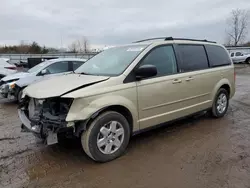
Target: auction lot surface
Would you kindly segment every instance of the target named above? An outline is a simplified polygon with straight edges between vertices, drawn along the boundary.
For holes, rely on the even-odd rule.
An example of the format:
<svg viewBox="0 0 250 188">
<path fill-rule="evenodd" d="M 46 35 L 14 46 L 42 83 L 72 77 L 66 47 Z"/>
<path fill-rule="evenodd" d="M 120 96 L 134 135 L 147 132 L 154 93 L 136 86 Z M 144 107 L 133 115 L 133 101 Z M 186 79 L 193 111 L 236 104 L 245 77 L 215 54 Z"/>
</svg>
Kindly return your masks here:
<svg viewBox="0 0 250 188">
<path fill-rule="evenodd" d="M 213 188 L 250 187 L 250 68 L 241 66 L 236 69 L 237 73 L 236 94 L 231 101 L 227 115 L 221 119 L 213 119 L 206 115 L 186 119 L 165 127 L 150 131 L 132 138 L 128 149 L 125 155 L 118 159 L 109 163 L 101 164 L 95 163 L 86 156 L 82 150 L 78 140 L 64 140 L 62 144 L 51 146 L 45 146 L 28 133 L 20 133 L 20 123 L 16 111 L 17 105 L 13 103 L 5 103 L 1 102 L 0 107 L 0 187 L 82 187 L 86 188 L 91 187 L 107 187 L 111 188 L 146 187 L 152 188 L 153 187 L 190 187 L 194 188 L 209 187 Z"/>
</svg>

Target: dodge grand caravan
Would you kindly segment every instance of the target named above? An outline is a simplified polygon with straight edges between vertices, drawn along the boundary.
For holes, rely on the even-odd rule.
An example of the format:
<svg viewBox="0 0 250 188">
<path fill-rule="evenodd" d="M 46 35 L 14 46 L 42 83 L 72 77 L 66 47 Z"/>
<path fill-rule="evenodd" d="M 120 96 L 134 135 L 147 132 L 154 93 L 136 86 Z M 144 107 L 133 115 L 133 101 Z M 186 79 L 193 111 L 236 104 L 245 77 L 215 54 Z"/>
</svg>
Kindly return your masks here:
<svg viewBox="0 0 250 188">
<path fill-rule="evenodd" d="M 58 134 L 70 132 L 81 139 L 82 146 L 87 155 L 96 161 L 105 162 L 115 159 L 123 154 L 132 135 L 164 123 L 170 121 L 185 117 L 201 111 L 210 111 L 215 118 L 223 117 L 227 111 L 230 98 L 235 94 L 235 84 L 234 67 L 228 53 L 224 47 L 216 43 L 205 40 L 179 39 L 170 37 L 149 39 L 118 47 L 110 48 L 95 56 L 77 69 L 74 74 L 69 74 L 48 79 L 29 86 L 24 91 L 18 113 L 22 123 L 22 128 L 30 131 L 42 138 L 50 145 L 58 142 Z"/>
</svg>

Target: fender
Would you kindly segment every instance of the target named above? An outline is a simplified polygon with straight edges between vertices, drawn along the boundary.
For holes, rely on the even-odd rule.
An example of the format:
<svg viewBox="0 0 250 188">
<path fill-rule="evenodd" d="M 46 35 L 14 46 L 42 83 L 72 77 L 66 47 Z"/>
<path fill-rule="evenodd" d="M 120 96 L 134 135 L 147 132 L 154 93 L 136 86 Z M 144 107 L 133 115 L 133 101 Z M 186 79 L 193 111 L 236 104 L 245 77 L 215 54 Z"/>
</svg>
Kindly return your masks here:
<svg viewBox="0 0 250 188">
<path fill-rule="evenodd" d="M 137 104 L 136 99 L 136 94 L 134 98 L 135 101 L 133 102 L 123 96 L 115 95 L 105 95 L 101 97 L 97 97 L 96 99 L 92 100 L 93 97 L 89 98 L 79 98 L 75 99 L 72 105 L 66 118 L 66 122 L 75 121 L 87 120 L 94 116 L 94 117 L 101 111 L 111 106 L 117 105 L 122 106 L 128 109 L 130 112 L 132 116 L 133 120 L 133 131 L 139 130 L 138 115 L 137 107 L 133 104 Z"/>
<path fill-rule="evenodd" d="M 211 99 L 213 103 L 216 96 L 216 94 L 220 88 L 224 85 L 228 85 L 230 89 L 230 98 L 234 95 L 234 91 L 232 85 L 231 85 L 229 80 L 225 78 L 222 79 L 217 83 L 212 92 Z"/>
</svg>

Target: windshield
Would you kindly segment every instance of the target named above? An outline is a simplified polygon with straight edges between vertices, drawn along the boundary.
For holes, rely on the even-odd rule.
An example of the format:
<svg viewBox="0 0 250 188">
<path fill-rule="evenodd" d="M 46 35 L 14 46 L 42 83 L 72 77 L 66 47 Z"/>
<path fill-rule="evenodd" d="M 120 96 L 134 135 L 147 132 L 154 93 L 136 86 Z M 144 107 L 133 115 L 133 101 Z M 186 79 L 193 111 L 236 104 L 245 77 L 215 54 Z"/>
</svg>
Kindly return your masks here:
<svg viewBox="0 0 250 188">
<path fill-rule="evenodd" d="M 49 60 L 47 61 L 42 62 L 28 70 L 29 73 L 33 73 L 41 70 L 42 69 L 52 61 Z"/>
<path fill-rule="evenodd" d="M 89 60 L 81 66 L 74 72 L 78 73 L 106 76 L 116 76 L 121 74 L 130 64 L 147 46 L 148 45 L 130 45 L 132 46 L 127 46 L 111 48 L 104 51 L 98 54 Z"/>
</svg>

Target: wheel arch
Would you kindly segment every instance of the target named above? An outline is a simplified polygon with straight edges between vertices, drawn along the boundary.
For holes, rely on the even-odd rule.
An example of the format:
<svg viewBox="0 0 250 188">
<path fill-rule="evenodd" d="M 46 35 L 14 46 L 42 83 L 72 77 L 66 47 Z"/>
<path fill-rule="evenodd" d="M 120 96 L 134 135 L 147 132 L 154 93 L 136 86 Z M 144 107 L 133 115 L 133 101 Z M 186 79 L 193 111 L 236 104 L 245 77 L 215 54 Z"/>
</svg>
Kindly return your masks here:
<svg viewBox="0 0 250 188">
<path fill-rule="evenodd" d="M 250 60 L 250 57 L 247 57 L 245 61 L 247 64 Z"/>
<path fill-rule="evenodd" d="M 83 99 L 75 100 L 74 101 L 67 116 L 66 121 L 71 122 L 75 122 L 76 126 L 77 127 L 81 127 L 81 131 L 86 130 L 89 124 L 99 115 L 107 111 L 114 111 L 119 113 L 123 115 L 127 120 L 130 126 L 131 134 L 135 131 L 139 130 L 138 115 L 137 107 L 137 103 L 126 98 L 121 96 L 116 96 L 112 95 L 114 96 L 106 96 L 99 98 L 95 100 L 88 101 Z"/>
<path fill-rule="evenodd" d="M 212 101 L 214 102 L 216 95 L 219 89 L 223 88 L 227 90 L 230 97 L 231 98 L 233 94 L 233 90 L 232 86 L 229 81 L 228 79 L 222 79 L 221 81 L 220 79 L 220 83 L 219 81 L 214 88 L 213 92 L 212 93 Z"/>
</svg>

